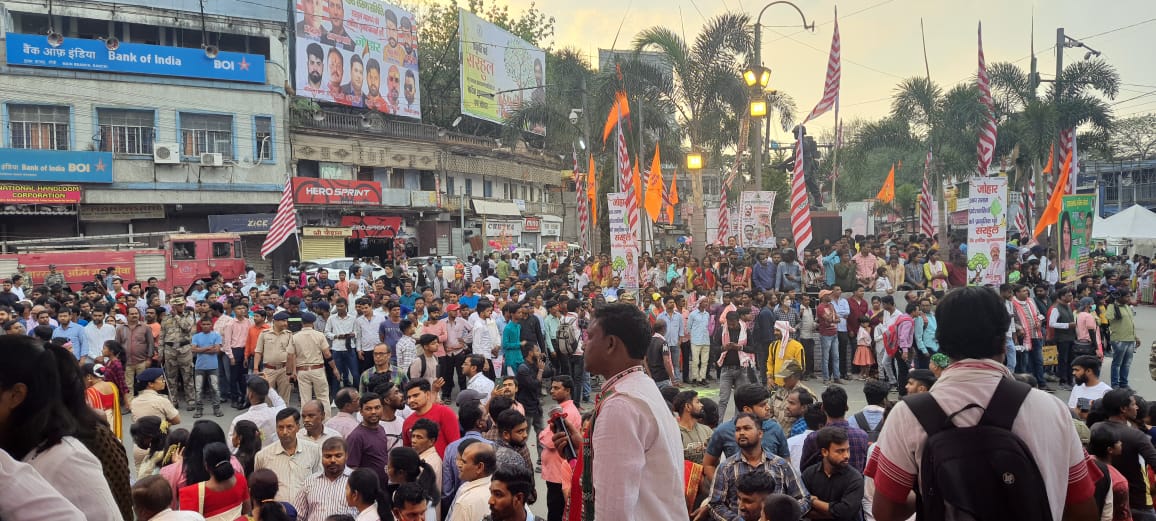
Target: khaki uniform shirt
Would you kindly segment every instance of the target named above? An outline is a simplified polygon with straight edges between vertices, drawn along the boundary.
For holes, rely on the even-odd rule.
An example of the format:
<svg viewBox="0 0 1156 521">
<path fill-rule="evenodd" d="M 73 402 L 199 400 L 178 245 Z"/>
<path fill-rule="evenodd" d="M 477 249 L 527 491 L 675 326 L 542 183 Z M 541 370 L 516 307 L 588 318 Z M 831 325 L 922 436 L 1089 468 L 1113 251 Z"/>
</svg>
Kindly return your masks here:
<svg viewBox="0 0 1156 521">
<path fill-rule="evenodd" d="M 291 341 L 294 335 L 286 329 L 279 334 L 272 329 L 268 329 L 260 334 L 255 352 L 262 354 L 262 360 L 265 364 L 282 365 L 286 363 Z"/>
<path fill-rule="evenodd" d="M 164 420 L 168 420 L 180 416 L 169 399 L 150 389 L 144 389 L 131 401 L 130 408 L 134 421 L 146 416 L 156 416 Z"/>
<path fill-rule="evenodd" d="M 161 325 L 162 347 L 180 347 L 190 344 L 194 328 L 194 314 L 186 310 L 184 313 L 179 315 L 174 313 L 167 314 L 162 320 Z"/>
<path fill-rule="evenodd" d="M 796 418 L 788 417 L 787 410 L 787 398 L 791 391 L 782 386 L 776 386 L 771 393 L 769 400 L 773 418 L 782 426 L 784 432 L 788 437 Z M 801 383 L 798 383 L 794 389 L 800 389 L 806 391 L 818 401 L 818 395 Z"/>
<path fill-rule="evenodd" d="M 320 365 L 324 365 L 324 356 L 322 350 L 328 347 L 328 343 L 324 333 L 311 328 L 303 328 L 300 332 L 293 334 L 288 345 L 288 353 L 292 353 L 296 355 L 296 364 L 298 367 Z"/>
</svg>

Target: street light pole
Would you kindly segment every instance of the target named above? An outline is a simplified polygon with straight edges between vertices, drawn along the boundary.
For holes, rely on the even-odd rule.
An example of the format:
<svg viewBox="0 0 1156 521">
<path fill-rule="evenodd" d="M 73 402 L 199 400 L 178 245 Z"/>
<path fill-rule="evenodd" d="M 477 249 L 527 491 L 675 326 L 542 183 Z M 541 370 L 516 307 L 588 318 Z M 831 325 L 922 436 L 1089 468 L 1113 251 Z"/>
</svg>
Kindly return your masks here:
<svg viewBox="0 0 1156 521">
<path fill-rule="evenodd" d="M 784 0 L 778 0 L 770 3 L 763 7 L 756 19 L 754 27 L 754 46 L 753 61 L 750 68 L 762 67 L 761 46 L 761 32 L 762 28 L 761 19 L 764 13 L 772 6 L 780 4 L 785 4 L 794 8 L 801 17 L 804 29 L 814 30 L 814 23 L 808 24 L 804 14 L 800 8 L 792 2 Z M 752 177 L 756 190 L 762 190 L 763 166 L 763 142 L 761 125 L 752 125 L 753 135 L 752 140 L 755 144 L 752 151 L 752 166 L 754 170 Z M 766 101 L 765 91 L 759 94 Z"/>
</svg>

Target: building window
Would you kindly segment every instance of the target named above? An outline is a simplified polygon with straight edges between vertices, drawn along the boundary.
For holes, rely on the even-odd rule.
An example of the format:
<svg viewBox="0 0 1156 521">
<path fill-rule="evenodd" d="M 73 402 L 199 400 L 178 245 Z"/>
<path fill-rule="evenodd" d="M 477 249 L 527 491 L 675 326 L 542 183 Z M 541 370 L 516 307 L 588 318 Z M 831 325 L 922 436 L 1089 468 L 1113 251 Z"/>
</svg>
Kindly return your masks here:
<svg viewBox="0 0 1156 521">
<path fill-rule="evenodd" d="M 493 197 L 493 181 L 484 180 L 483 183 L 483 197 L 489 198 Z"/>
<path fill-rule="evenodd" d="M 453 176 L 447 176 L 446 187 L 446 193 L 450 195 L 458 195 L 455 189 L 455 180 Z"/>
<path fill-rule="evenodd" d="M 102 108 L 97 110 L 100 132 L 100 151 L 120 154 L 143 155 L 152 154 L 155 131 L 154 127 L 155 117 L 154 112 L 145 110 L 107 109 Z"/>
<path fill-rule="evenodd" d="M 25 149 L 70 150 L 70 106 L 26 105 L 8 104 L 10 140 L 12 148 Z"/>
<path fill-rule="evenodd" d="M 273 161 L 273 148 L 274 144 L 272 123 L 272 117 L 266 116 L 258 116 L 254 118 L 254 136 L 256 144 L 257 160 Z"/>
<path fill-rule="evenodd" d="M 197 156 L 204 153 L 218 153 L 229 159 L 233 159 L 233 119 L 231 115 L 221 115 L 186 113 L 180 113 L 180 129 L 182 156 Z"/>
<path fill-rule="evenodd" d="M 474 195 L 473 194 L 472 185 L 472 179 L 466 178 L 465 180 L 464 178 L 465 188 L 465 195 L 470 196 Z"/>
</svg>

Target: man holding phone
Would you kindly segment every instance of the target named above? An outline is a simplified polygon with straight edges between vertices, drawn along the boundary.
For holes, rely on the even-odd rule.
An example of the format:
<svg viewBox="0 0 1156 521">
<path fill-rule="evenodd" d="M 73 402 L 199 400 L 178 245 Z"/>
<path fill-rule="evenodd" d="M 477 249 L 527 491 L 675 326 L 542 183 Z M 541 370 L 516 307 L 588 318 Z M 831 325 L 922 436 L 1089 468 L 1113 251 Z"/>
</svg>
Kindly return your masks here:
<svg viewBox="0 0 1156 521">
<path fill-rule="evenodd" d="M 1110 385 L 1100 380 L 1101 361 L 1095 356 L 1085 355 L 1077 357 L 1071 364 L 1073 377 L 1077 385 L 1072 390 L 1068 404 L 1074 415 L 1081 419 L 1086 419 L 1092 403 L 1103 397 L 1106 392 L 1113 390 Z"/>
</svg>

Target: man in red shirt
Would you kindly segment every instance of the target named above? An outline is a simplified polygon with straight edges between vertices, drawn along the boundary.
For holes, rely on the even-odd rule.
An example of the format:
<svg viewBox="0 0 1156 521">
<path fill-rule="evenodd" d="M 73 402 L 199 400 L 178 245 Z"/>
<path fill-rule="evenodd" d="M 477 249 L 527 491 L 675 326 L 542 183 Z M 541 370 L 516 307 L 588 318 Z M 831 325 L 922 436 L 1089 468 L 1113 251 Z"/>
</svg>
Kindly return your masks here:
<svg viewBox="0 0 1156 521">
<path fill-rule="evenodd" d="M 417 379 L 409 382 L 405 388 L 405 396 L 408 405 L 414 412 L 404 420 L 402 433 L 404 445 L 411 446 L 410 433 L 417 419 L 428 418 L 439 425 L 439 433 L 435 447 L 440 457 L 444 455 L 446 446 L 460 438 L 460 430 L 456 414 L 448 407 L 437 402 L 435 398 L 435 391 L 428 380 L 422 379 Z"/>
</svg>

